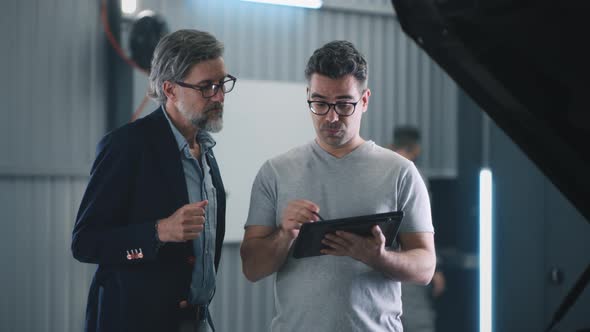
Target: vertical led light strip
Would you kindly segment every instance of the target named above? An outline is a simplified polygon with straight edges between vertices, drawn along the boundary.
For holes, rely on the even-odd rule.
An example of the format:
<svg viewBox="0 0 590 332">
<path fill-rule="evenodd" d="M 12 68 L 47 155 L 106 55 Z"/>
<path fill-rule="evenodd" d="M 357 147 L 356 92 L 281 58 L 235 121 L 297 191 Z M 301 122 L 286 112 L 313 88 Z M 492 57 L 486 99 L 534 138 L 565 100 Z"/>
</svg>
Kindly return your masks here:
<svg viewBox="0 0 590 332">
<path fill-rule="evenodd" d="M 492 312 L 493 304 L 493 294 L 492 290 L 493 280 L 493 270 L 492 266 L 493 260 L 493 241 L 492 196 L 493 191 L 492 182 L 492 174 L 489 169 L 485 168 L 480 171 L 479 204 L 480 204 L 479 215 L 479 310 L 479 332 L 493 332 Z"/>
<path fill-rule="evenodd" d="M 319 9 L 322 5 L 322 0 L 241 0 L 248 2 L 254 2 L 270 4 L 300 7 Z"/>
</svg>

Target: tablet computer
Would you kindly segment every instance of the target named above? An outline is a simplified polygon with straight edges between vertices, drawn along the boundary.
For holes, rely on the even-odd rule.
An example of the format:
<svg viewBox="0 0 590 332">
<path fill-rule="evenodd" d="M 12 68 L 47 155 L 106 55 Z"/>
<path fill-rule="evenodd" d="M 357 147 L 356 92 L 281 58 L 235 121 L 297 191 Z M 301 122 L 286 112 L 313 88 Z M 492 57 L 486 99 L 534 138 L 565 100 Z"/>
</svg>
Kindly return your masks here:
<svg viewBox="0 0 590 332">
<path fill-rule="evenodd" d="M 391 247 L 399 229 L 403 216 L 403 211 L 393 211 L 391 212 L 346 218 L 320 221 L 303 224 L 301 228 L 298 236 L 294 244 L 293 257 L 298 258 L 323 255 L 319 251 L 327 247 L 321 243 L 325 235 L 339 230 L 354 233 L 363 236 L 372 236 L 371 229 L 374 225 L 379 225 L 386 239 L 385 246 Z"/>
</svg>

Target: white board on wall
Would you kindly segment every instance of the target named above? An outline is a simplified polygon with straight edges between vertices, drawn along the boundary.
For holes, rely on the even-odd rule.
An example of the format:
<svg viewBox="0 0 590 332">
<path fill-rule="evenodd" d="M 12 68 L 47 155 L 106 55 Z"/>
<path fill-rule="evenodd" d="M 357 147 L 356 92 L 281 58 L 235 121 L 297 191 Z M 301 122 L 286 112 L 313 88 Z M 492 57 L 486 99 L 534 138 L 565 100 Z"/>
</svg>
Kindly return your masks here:
<svg viewBox="0 0 590 332">
<path fill-rule="evenodd" d="M 306 101 L 306 85 L 302 83 L 292 83 L 273 81 L 239 80 L 233 91 L 226 95 L 224 109 L 224 126 L 222 131 L 213 135 L 217 143 L 214 149 L 228 197 L 227 198 L 226 229 L 225 242 L 238 242 L 242 240 L 249 206 L 251 186 L 259 169 L 265 161 L 294 147 L 307 143 L 316 137 Z"/>
</svg>

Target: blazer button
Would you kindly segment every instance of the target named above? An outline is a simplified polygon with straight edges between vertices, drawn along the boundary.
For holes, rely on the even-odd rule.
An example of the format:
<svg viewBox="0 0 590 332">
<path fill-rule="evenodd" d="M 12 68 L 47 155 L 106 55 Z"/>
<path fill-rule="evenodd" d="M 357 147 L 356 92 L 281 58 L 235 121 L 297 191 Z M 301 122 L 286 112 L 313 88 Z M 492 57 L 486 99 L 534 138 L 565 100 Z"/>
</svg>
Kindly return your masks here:
<svg viewBox="0 0 590 332">
<path fill-rule="evenodd" d="M 188 256 L 186 260 L 187 264 L 192 265 L 190 266 L 194 266 L 196 260 L 195 256 Z"/>
</svg>

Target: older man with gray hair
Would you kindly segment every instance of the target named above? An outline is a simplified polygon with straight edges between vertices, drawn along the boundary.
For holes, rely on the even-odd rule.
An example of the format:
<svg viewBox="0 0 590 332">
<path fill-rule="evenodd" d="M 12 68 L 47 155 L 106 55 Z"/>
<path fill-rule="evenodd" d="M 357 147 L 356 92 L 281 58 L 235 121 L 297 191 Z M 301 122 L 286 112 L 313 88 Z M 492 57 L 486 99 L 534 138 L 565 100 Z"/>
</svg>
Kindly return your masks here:
<svg viewBox="0 0 590 332">
<path fill-rule="evenodd" d="M 195 30 L 180 30 L 164 37 L 155 49 L 150 72 L 150 96 L 160 104 L 159 108 L 147 116 L 108 133 L 99 144 L 89 183 L 81 203 L 73 233 L 72 248 L 74 257 L 81 262 L 99 264 L 88 297 L 86 331 L 210 331 L 215 329 L 207 308 L 215 291 L 215 275 L 219 264 L 225 229 L 225 192 L 213 151 L 215 142 L 209 133 L 221 131 L 225 95 L 233 89 L 236 78 L 228 74 L 224 64 L 222 43 L 209 33 Z"/>
</svg>

